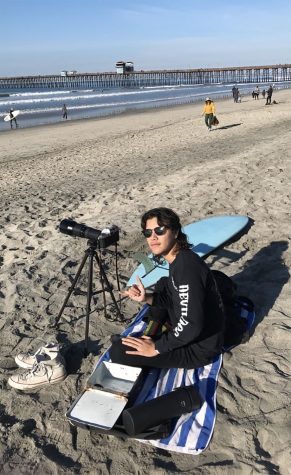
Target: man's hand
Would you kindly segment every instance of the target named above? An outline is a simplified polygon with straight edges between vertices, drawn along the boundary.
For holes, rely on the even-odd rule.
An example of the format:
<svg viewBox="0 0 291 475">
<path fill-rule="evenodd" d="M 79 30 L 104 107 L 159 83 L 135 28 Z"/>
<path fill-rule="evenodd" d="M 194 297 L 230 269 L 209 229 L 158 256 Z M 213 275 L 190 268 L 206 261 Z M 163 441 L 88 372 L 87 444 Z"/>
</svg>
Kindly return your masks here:
<svg viewBox="0 0 291 475">
<path fill-rule="evenodd" d="M 142 282 L 140 278 L 137 276 L 136 280 L 136 284 L 135 284 L 127 290 L 122 292 L 121 293 L 122 296 L 127 296 L 133 300 L 141 303 L 146 301 L 146 292 Z"/>
<path fill-rule="evenodd" d="M 126 351 L 126 354 L 136 355 L 140 356 L 151 357 L 155 356 L 160 353 L 155 349 L 155 345 L 153 341 L 150 337 L 146 336 L 143 336 L 139 338 L 127 336 L 129 337 L 126 337 L 122 338 L 122 344 L 123 344 L 130 347 L 134 349 L 134 351 L 132 350 Z"/>
</svg>

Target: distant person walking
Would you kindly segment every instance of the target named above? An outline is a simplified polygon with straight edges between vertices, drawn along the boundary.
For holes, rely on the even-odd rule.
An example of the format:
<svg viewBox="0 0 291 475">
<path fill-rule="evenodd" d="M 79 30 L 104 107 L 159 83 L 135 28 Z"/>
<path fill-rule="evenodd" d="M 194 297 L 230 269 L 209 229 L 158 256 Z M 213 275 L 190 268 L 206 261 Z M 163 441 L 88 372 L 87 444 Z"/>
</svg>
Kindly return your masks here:
<svg viewBox="0 0 291 475">
<path fill-rule="evenodd" d="M 273 92 L 273 87 L 270 85 L 267 91 L 267 96 L 266 105 L 270 105 L 271 103 L 272 96 Z"/>
<path fill-rule="evenodd" d="M 254 99 L 256 100 L 260 99 L 259 98 L 260 91 L 258 86 L 257 86 L 254 91 Z"/>
<path fill-rule="evenodd" d="M 16 117 L 14 117 L 13 111 L 14 113 L 13 109 L 10 109 L 9 113 L 10 119 L 10 125 L 12 130 L 13 128 L 13 120 L 15 124 L 15 128 L 19 127 L 18 126 L 18 124 L 16 120 Z"/>
<path fill-rule="evenodd" d="M 67 108 L 65 104 L 64 104 L 62 108 L 62 115 L 63 119 L 67 119 Z"/>
<path fill-rule="evenodd" d="M 235 104 L 236 103 L 238 103 L 239 93 L 239 88 L 238 90 L 237 86 L 233 92 L 233 96 Z"/>
<path fill-rule="evenodd" d="M 208 128 L 209 131 L 211 131 L 215 112 L 215 106 L 213 101 L 212 101 L 208 96 L 205 101 L 205 104 L 203 110 L 203 114 L 205 118 L 205 123 Z"/>
<path fill-rule="evenodd" d="M 234 102 L 237 103 L 238 101 L 238 97 L 239 91 L 237 87 L 235 86 L 233 86 L 232 91 Z"/>
<path fill-rule="evenodd" d="M 265 88 L 264 90 L 263 88 L 262 93 L 263 98 L 265 98 L 266 92 Z"/>
</svg>

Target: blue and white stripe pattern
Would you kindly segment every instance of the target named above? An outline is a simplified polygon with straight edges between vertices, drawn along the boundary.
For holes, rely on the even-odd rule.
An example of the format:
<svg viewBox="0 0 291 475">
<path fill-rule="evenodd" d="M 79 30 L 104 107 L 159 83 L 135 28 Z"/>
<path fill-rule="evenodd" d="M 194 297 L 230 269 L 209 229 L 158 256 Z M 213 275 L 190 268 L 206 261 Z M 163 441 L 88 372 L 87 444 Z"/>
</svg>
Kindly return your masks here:
<svg viewBox="0 0 291 475">
<path fill-rule="evenodd" d="M 157 383 L 150 393 L 144 399 L 144 401 L 160 396 L 182 386 L 194 385 L 199 392 L 202 399 L 203 403 L 200 409 L 188 414 L 183 415 L 173 421 L 173 426 L 171 434 L 165 439 L 146 441 L 142 440 L 142 442 L 149 443 L 157 447 L 173 451 L 196 455 L 206 449 L 211 439 L 214 428 L 216 416 L 216 393 L 217 381 L 222 362 L 222 354 L 212 363 L 202 368 L 189 370 L 176 368 L 165 370 L 154 369 L 158 374 Z M 138 404 L 142 402 L 140 393 Z"/>
<path fill-rule="evenodd" d="M 137 439 L 141 442 L 148 444 L 170 451 L 178 452 L 197 455 L 206 449 L 211 439 L 213 433 L 216 417 L 216 393 L 218 377 L 222 363 L 222 353 L 211 363 L 201 368 L 189 370 L 173 368 L 171 369 L 152 369 L 149 373 L 140 392 L 134 404 L 139 404 L 170 392 L 182 386 L 186 386 L 193 385 L 198 390 L 203 402 L 200 409 L 181 416 L 177 419 L 173 419 L 173 427 L 170 435 L 166 438 L 158 440 L 145 440 Z M 123 333 L 123 335 L 129 335 L 140 336 L 146 328 L 146 323 L 142 320 L 149 306 L 145 305 L 138 314 L 133 322 Z M 241 317 L 248 319 L 248 328 L 250 329 L 253 324 L 255 319 L 255 312 L 248 310 L 241 305 Z M 108 351 L 98 360 L 96 367 L 103 361 L 109 361 L 109 353 Z"/>
<path fill-rule="evenodd" d="M 181 452 L 195 455 L 205 450 L 211 439 L 214 427 L 216 416 L 216 393 L 217 381 L 222 362 L 222 354 L 212 363 L 202 368 L 189 370 L 173 368 L 174 369 L 152 369 L 149 373 L 145 381 L 142 389 L 135 403 L 138 404 L 170 392 L 182 386 L 194 385 L 202 398 L 203 403 L 200 409 L 189 414 L 186 414 L 173 421 L 173 428 L 170 436 L 164 439 L 156 440 L 138 440 L 140 441 L 149 444 L 171 451 Z M 129 334 L 137 336 L 141 335 L 147 326 L 142 320 L 148 306 L 144 306 L 136 317 L 134 321 L 123 333 L 124 336 Z M 102 361 L 110 360 L 108 351 L 99 359 L 97 366 Z"/>
</svg>

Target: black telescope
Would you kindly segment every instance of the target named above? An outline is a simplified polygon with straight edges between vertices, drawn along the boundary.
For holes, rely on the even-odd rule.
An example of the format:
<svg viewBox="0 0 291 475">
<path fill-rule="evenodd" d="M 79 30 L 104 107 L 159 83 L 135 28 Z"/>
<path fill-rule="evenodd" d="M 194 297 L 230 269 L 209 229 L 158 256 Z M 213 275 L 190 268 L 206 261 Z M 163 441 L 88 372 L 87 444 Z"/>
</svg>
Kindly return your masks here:
<svg viewBox="0 0 291 475">
<path fill-rule="evenodd" d="M 105 228 L 101 231 L 76 222 L 71 219 L 65 219 L 60 222 L 59 229 L 63 233 L 70 236 L 85 238 L 88 240 L 88 247 L 71 285 L 62 307 L 55 321 L 55 325 L 58 325 L 60 319 L 70 297 L 81 274 L 83 268 L 88 258 L 88 280 L 87 295 L 86 316 L 85 339 L 85 349 L 84 354 L 86 357 L 88 353 L 89 331 L 89 317 L 91 310 L 91 302 L 93 294 L 93 260 L 97 262 L 99 269 L 99 276 L 102 288 L 104 307 L 104 314 L 106 318 L 106 304 L 105 291 L 109 292 L 116 309 L 118 316 L 122 316 L 113 292 L 112 287 L 108 280 L 106 273 L 102 264 L 102 257 L 105 253 L 105 250 L 108 246 L 115 245 L 116 271 L 116 275 L 118 290 L 120 290 L 117 269 L 117 243 L 119 240 L 119 228 L 115 225 Z M 99 256 L 97 252 L 99 250 Z"/>
<path fill-rule="evenodd" d="M 78 223 L 72 220 L 68 219 L 65 219 L 60 222 L 59 228 L 62 233 L 72 236 L 84 238 L 95 241 L 98 240 L 99 236 L 100 236 L 101 232 L 100 230 L 89 227 L 82 223 L 83 224 L 78 224 Z"/>
<path fill-rule="evenodd" d="M 100 230 L 92 228 L 88 226 L 83 223 L 78 223 L 70 219 L 65 219 L 60 222 L 59 228 L 62 233 L 66 234 L 71 236 L 84 238 L 97 243 L 99 249 L 104 249 L 109 246 L 118 242 L 119 240 L 119 229 L 116 225 L 112 225 L 111 227 Z"/>
</svg>

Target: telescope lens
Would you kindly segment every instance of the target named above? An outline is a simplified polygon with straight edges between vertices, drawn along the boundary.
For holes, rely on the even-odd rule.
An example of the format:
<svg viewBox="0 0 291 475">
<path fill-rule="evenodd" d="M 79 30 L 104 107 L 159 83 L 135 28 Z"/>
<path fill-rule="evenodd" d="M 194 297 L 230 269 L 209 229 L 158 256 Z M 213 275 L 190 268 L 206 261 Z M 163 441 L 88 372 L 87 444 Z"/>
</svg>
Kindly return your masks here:
<svg viewBox="0 0 291 475">
<path fill-rule="evenodd" d="M 76 236 L 75 232 L 74 234 L 74 229 L 76 224 L 73 220 L 65 219 L 60 222 L 59 228 L 62 233 L 73 236 Z"/>
<path fill-rule="evenodd" d="M 113 225 L 109 228 L 107 228 L 102 231 L 89 227 L 84 224 L 79 224 L 74 221 L 70 219 L 65 219 L 60 222 L 59 228 L 60 232 L 71 236 L 85 238 L 91 241 L 98 241 L 98 245 L 101 250 L 111 245 L 116 243 L 119 239 L 119 230 L 117 226 Z"/>
<path fill-rule="evenodd" d="M 59 228 L 62 233 L 72 236 L 84 238 L 95 241 L 97 241 L 99 236 L 101 233 L 100 231 L 89 227 L 84 224 L 79 224 L 72 220 L 68 219 L 65 219 L 61 221 Z"/>
</svg>

